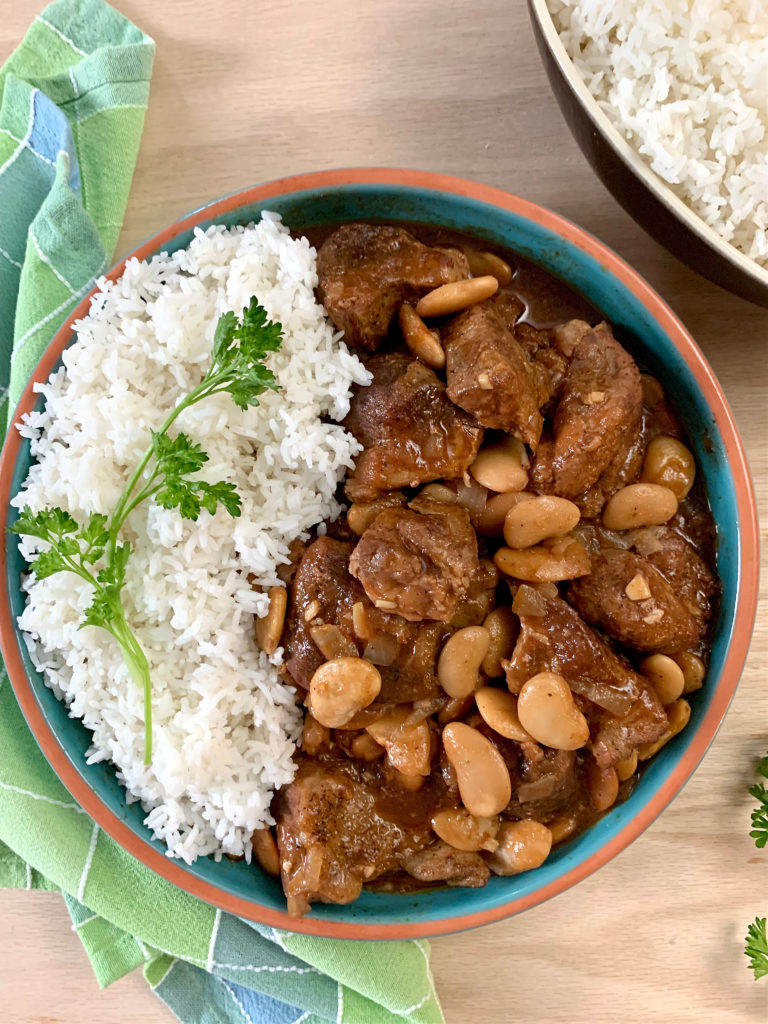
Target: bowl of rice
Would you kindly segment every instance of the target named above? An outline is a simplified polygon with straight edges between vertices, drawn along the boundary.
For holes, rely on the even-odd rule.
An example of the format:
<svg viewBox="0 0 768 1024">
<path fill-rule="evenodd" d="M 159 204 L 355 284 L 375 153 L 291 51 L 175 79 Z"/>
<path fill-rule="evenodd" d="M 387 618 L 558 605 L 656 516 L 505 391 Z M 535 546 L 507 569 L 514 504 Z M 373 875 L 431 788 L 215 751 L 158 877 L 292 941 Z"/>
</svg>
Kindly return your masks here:
<svg viewBox="0 0 768 1024">
<path fill-rule="evenodd" d="M 768 14 L 761 0 L 672 0 L 528 0 L 535 36 L 553 91 L 574 138 L 600 179 L 631 216 L 668 250 L 701 275 L 748 300 L 768 307 Z"/>
<path fill-rule="evenodd" d="M 79 628 L 91 594 L 67 573 L 36 579 L 27 571 L 35 541 L 7 532 L 0 548 L 0 642 L 10 680 L 34 736 L 57 775 L 86 812 L 118 843 L 160 876 L 220 909 L 275 927 L 316 935 L 360 939 L 399 939 L 441 934 L 496 921 L 554 896 L 599 868 L 636 838 L 672 800 L 701 760 L 726 713 L 746 657 L 756 605 L 758 568 L 755 502 L 742 445 L 722 390 L 695 342 L 663 300 L 619 257 L 577 226 L 538 206 L 491 187 L 420 171 L 358 169 L 309 174 L 252 187 L 190 213 L 149 239 L 104 276 L 53 337 L 17 406 L 0 461 L 0 498 L 10 527 L 23 507 L 61 506 L 76 516 L 110 511 L 163 409 L 170 408 L 205 374 L 219 317 L 255 298 L 283 328 L 283 347 L 270 358 L 281 390 L 262 394 L 259 407 L 240 409 L 223 393 L 185 411 L 181 425 L 208 451 L 211 476 L 234 481 L 244 506 L 236 521 L 219 509 L 195 523 L 158 504 L 125 523 L 132 546 L 124 602 L 151 664 L 154 735 L 151 764 L 145 758 L 142 697 L 119 654 L 96 628 Z M 316 904 L 304 918 L 288 916 L 280 881 L 251 864 L 253 830 L 268 822 L 271 794 L 291 779 L 302 714 L 279 669 L 281 652 L 269 656 L 253 644 L 254 617 L 265 613 L 263 590 L 277 583 L 291 543 L 340 509 L 337 486 L 360 449 L 340 425 L 355 385 L 366 385 L 370 375 L 327 318 L 316 297 L 316 252 L 301 233 L 317 226 L 364 219 L 450 227 L 536 262 L 590 302 L 665 385 L 687 429 L 717 527 L 717 570 L 723 585 L 706 686 L 694 695 L 690 725 L 650 762 L 627 800 L 577 838 L 560 846 L 540 868 L 474 889 L 434 888 L 400 894 L 366 891 L 351 905 Z"/>
</svg>

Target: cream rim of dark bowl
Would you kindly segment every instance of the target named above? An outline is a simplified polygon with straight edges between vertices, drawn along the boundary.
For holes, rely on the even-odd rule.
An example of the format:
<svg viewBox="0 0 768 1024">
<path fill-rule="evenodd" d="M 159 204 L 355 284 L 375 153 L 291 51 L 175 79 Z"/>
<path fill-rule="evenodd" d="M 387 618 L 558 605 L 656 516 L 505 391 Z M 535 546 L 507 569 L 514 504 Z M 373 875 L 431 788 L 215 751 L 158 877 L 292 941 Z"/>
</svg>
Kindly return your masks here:
<svg viewBox="0 0 768 1024">
<path fill-rule="evenodd" d="M 674 215 L 741 271 L 764 287 L 768 287 L 768 270 L 724 239 L 683 201 L 655 171 L 644 161 L 637 151 L 622 135 L 617 127 L 607 116 L 591 93 L 561 40 L 547 6 L 547 0 L 529 0 L 531 9 L 541 30 L 549 50 L 586 113 L 618 156 L 649 187 Z"/>
</svg>

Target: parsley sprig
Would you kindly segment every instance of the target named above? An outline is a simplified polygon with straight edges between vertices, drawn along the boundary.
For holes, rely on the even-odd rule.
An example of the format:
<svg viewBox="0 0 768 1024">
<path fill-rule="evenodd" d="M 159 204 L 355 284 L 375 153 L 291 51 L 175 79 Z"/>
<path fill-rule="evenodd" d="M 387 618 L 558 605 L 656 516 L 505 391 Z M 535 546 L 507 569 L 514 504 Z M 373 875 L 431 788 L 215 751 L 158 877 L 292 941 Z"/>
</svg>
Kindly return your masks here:
<svg viewBox="0 0 768 1024">
<path fill-rule="evenodd" d="M 749 968 L 754 971 L 755 981 L 768 975 L 768 936 L 766 932 L 766 918 L 756 918 L 754 922 L 748 926 L 746 940 L 745 953 L 750 959 Z"/>
<path fill-rule="evenodd" d="M 768 976 L 768 936 L 766 932 L 766 918 L 756 917 L 754 922 L 748 926 L 748 931 L 745 940 L 745 954 L 750 958 L 749 967 L 754 972 L 755 980 Z M 749 834 L 754 840 L 756 847 L 763 849 L 768 843 L 768 789 L 763 782 L 749 787 L 749 792 L 759 803 L 751 812 L 752 829 Z M 768 754 L 761 759 L 756 768 L 756 773 L 768 780 Z"/>
<path fill-rule="evenodd" d="M 750 787 L 749 792 L 758 802 L 758 806 L 751 812 L 752 829 L 749 834 L 755 841 L 755 845 L 759 848 L 765 848 L 768 843 L 768 790 L 763 782 Z M 760 775 L 768 780 L 768 754 L 759 761 L 756 771 Z"/>
<path fill-rule="evenodd" d="M 127 564 L 133 549 L 129 541 L 120 541 L 120 533 L 131 512 L 151 497 L 164 508 L 177 508 L 184 519 L 197 520 L 202 509 L 212 514 L 220 504 L 234 518 L 241 514 L 241 501 L 232 482 L 210 483 L 195 477 L 209 457 L 185 432 L 170 436 L 169 430 L 182 411 L 213 395 L 226 392 L 241 409 L 259 405 L 259 395 L 278 388 L 273 372 L 263 363 L 267 356 L 281 347 L 282 325 L 269 321 L 266 312 L 254 297 L 239 318 L 231 311 L 220 316 L 214 335 L 211 365 L 203 380 L 176 405 L 159 429 L 151 433 L 151 442 L 127 483 L 111 516 L 95 512 L 83 526 L 61 508 L 46 508 L 34 514 L 27 505 L 9 529 L 14 533 L 38 538 L 49 545 L 30 562 L 30 569 L 39 580 L 63 571 L 72 572 L 94 588 L 92 602 L 84 614 L 81 628 L 90 625 L 104 628 L 118 643 L 133 678 L 144 691 L 145 763 L 151 763 L 152 745 L 151 682 L 147 658 L 128 622 L 122 600 Z"/>
</svg>

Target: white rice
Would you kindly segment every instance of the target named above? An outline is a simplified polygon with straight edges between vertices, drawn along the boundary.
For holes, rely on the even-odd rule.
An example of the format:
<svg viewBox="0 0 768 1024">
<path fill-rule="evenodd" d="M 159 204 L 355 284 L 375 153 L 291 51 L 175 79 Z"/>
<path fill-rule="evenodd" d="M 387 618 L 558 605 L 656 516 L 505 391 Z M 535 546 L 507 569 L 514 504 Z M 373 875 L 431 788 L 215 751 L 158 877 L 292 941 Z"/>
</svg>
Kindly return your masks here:
<svg viewBox="0 0 768 1024">
<path fill-rule="evenodd" d="M 352 436 L 322 417 L 343 418 L 348 408 L 352 382 L 367 383 L 370 376 L 335 334 L 312 291 L 316 284 L 315 253 L 305 239 L 293 240 L 276 215 L 266 214 L 255 227 L 199 231 L 187 250 L 142 263 L 132 259 L 116 284 L 102 280 L 88 316 L 76 325 L 78 340 L 64 353 L 64 367 L 38 388 L 47 401 L 43 412 L 29 415 L 21 428 L 37 460 L 14 504 L 38 509 L 59 505 L 82 521 L 92 512 L 110 513 L 149 440 L 149 432 L 202 377 L 209 363 L 214 327 L 223 310 L 241 311 L 254 295 L 285 331 L 282 350 L 268 358 L 281 390 L 264 394 L 259 407 L 240 411 L 226 393 L 207 399 L 182 414 L 177 424 L 210 454 L 203 478 L 235 482 L 242 501 L 242 515 L 235 520 L 221 509 L 190 522 L 149 502 L 133 512 L 124 535 L 134 544 L 124 597 L 127 616 L 148 657 L 151 666 L 154 745 L 151 766 L 144 765 L 142 692 L 132 681 L 116 643 L 101 628 L 77 628 L 91 598 L 90 587 L 69 572 L 25 583 L 28 603 L 20 619 L 33 660 L 55 692 L 94 734 L 88 761 L 113 761 L 130 802 L 140 799 L 153 835 L 167 844 L 169 855 L 189 861 L 207 853 L 251 856 L 250 835 L 259 824 L 273 823 L 268 810 L 274 788 L 290 782 L 301 717 L 291 690 L 277 677 L 282 651 L 269 659 L 253 643 L 254 613 L 265 613 L 266 597 L 255 594 L 246 577 L 265 587 L 279 583 L 277 567 L 286 562 L 289 542 L 339 510 L 333 492 L 360 448 Z M 26 537 L 20 543 L 27 558 L 37 549 Z"/>
<path fill-rule="evenodd" d="M 719 235 L 762 266 L 768 266 L 768 4 L 763 0 L 548 0 L 548 7 L 567 52 L 605 113 L 648 164 Z"/>
</svg>

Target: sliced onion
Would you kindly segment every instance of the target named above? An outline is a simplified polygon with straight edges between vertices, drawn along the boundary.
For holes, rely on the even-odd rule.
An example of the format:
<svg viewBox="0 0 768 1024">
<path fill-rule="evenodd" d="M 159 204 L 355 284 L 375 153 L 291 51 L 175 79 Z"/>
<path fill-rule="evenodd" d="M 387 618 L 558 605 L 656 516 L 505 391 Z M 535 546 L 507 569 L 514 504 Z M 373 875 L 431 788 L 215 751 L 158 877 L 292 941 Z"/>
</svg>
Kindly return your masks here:
<svg viewBox="0 0 768 1024">
<path fill-rule="evenodd" d="M 619 717 L 624 717 L 635 702 L 636 698 L 630 694 L 621 691 L 602 683 L 582 677 L 573 677 L 569 675 L 567 681 L 572 691 L 579 694 L 600 707 Z"/>
<path fill-rule="evenodd" d="M 656 531 L 650 528 L 643 528 L 632 532 L 629 537 L 630 546 L 636 550 L 643 557 L 647 557 L 663 550 L 663 545 Z"/>
<path fill-rule="evenodd" d="M 397 640 L 392 636 L 388 634 L 381 634 L 368 641 L 364 650 L 364 657 L 373 664 L 384 667 L 391 666 L 397 656 L 399 648 Z"/>
<path fill-rule="evenodd" d="M 485 508 L 488 494 L 488 490 L 471 477 L 469 486 L 462 481 L 458 483 L 457 490 L 458 503 L 467 509 L 471 515 L 480 515 Z"/>
<path fill-rule="evenodd" d="M 536 616 L 541 617 L 547 614 L 547 602 L 545 598 L 537 589 L 523 584 L 519 586 L 513 600 L 512 609 L 518 616 Z"/>
<path fill-rule="evenodd" d="M 413 725 L 430 717 L 435 713 L 439 711 L 445 706 L 446 702 L 444 694 L 436 697 L 414 702 L 412 711 L 406 719 L 404 724 L 409 725 Z"/>
<path fill-rule="evenodd" d="M 354 643 L 342 633 L 338 626 L 334 624 L 324 624 L 310 627 L 309 632 L 313 641 L 323 655 L 328 661 L 339 657 L 350 656 L 354 657 L 358 656 L 358 651 Z"/>
<path fill-rule="evenodd" d="M 554 792 L 556 780 L 554 774 L 544 774 L 539 779 L 529 782 L 524 782 L 518 788 L 517 793 L 519 801 L 524 803 L 547 798 Z"/>
</svg>

